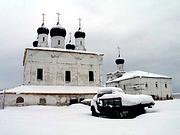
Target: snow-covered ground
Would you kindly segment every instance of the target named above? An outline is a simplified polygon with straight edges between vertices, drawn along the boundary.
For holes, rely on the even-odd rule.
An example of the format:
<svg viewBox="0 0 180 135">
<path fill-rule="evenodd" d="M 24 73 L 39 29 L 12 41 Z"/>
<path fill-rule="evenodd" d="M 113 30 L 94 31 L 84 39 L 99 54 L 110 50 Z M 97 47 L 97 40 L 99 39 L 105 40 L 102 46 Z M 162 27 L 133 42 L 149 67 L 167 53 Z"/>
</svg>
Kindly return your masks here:
<svg viewBox="0 0 180 135">
<path fill-rule="evenodd" d="M 79 104 L 68 106 L 61 107 L 53 106 L 37 106 L 15 107 L 7 107 L 3 110 L 0 110 L 0 135 L 77 135 L 137 135 L 180 135 L 180 99 L 174 99 L 176 100 L 162 101 L 156 101 L 155 107 L 151 109 L 147 109 L 147 113 L 137 117 L 134 119 L 114 119 L 98 118 L 91 116 L 90 107 L 85 105 Z"/>
</svg>

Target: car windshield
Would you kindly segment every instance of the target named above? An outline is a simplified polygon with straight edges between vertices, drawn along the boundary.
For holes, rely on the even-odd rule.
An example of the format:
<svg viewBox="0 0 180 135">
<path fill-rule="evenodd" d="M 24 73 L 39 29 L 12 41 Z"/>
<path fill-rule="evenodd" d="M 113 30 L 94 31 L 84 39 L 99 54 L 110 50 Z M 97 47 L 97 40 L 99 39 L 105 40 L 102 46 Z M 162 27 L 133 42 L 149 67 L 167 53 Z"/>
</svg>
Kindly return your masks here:
<svg viewBox="0 0 180 135">
<path fill-rule="evenodd" d="M 120 107 L 121 105 L 121 98 L 118 98 L 114 99 L 101 99 L 100 103 L 102 100 L 102 106 L 104 107 L 109 106 L 116 107 Z"/>
</svg>

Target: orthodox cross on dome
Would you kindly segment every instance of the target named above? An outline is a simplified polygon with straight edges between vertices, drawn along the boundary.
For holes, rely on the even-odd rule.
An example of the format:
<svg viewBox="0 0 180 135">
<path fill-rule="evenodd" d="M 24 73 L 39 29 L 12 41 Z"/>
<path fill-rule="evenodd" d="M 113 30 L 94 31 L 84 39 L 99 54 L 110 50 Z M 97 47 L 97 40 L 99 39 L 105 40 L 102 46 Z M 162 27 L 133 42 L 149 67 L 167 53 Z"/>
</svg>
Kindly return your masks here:
<svg viewBox="0 0 180 135">
<path fill-rule="evenodd" d="M 69 35 L 70 35 L 69 43 L 71 43 L 71 37 L 72 33 L 70 31 Z"/>
<path fill-rule="evenodd" d="M 117 47 L 118 51 L 118 57 L 120 57 L 120 47 L 119 46 Z"/>
<path fill-rule="evenodd" d="M 79 22 L 79 30 L 81 30 L 81 23 L 82 19 L 80 18 L 78 18 Z"/>
<path fill-rule="evenodd" d="M 57 25 L 59 25 L 59 17 L 61 14 L 60 13 L 56 13 L 58 16 L 57 21 Z"/>
<path fill-rule="evenodd" d="M 43 12 L 42 15 L 42 27 L 44 24 L 45 19 L 44 18 L 45 14 Z"/>
</svg>

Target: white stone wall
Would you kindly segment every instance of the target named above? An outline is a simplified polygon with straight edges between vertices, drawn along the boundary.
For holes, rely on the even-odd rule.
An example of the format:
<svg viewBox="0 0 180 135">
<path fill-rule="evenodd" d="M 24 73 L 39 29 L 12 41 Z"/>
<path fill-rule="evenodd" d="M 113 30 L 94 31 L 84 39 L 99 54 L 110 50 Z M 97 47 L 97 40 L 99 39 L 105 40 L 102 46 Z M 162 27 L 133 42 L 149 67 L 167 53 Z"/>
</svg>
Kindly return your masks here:
<svg viewBox="0 0 180 135">
<path fill-rule="evenodd" d="M 123 89 L 125 93 L 130 94 L 142 94 L 153 95 L 157 96 L 161 98 L 166 98 L 167 94 L 169 98 L 171 95 L 172 97 L 172 88 L 171 79 L 159 78 L 147 78 L 141 77 L 143 78 L 136 77 L 138 78 L 134 78 L 120 81 L 120 82 L 109 83 L 107 84 L 108 88 L 110 86 L 119 87 Z M 167 88 L 165 88 L 165 84 L 167 84 Z M 157 88 L 156 86 L 156 81 L 158 86 Z M 147 83 L 147 88 L 146 86 Z M 125 90 L 124 88 L 125 86 Z"/>
<path fill-rule="evenodd" d="M 46 34 L 39 34 L 38 37 L 38 47 L 48 47 L 48 35 Z M 44 37 L 44 42 L 43 40 Z"/>
<path fill-rule="evenodd" d="M 4 93 L 0 93 L 0 109 L 3 109 L 4 95 Z M 0 90 L 0 92 L 1 92 L 1 91 Z"/>
<path fill-rule="evenodd" d="M 61 36 L 53 36 L 55 37 L 51 37 L 51 47 L 54 48 L 60 48 L 64 49 L 65 47 L 65 38 Z M 58 39 L 60 42 L 60 44 L 58 44 Z"/>
<path fill-rule="evenodd" d="M 117 71 L 124 71 L 124 64 L 117 64 Z"/>
<path fill-rule="evenodd" d="M 78 101 L 79 103 L 81 98 L 87 99 L 94 98 L 92 97 L 96 94 L 82 94 L 66 95 L 58 94 L 56 95 L 52 94 L 54 95 L 48 94 L 6 94 L 5 97 L 5 106 L 18 106 L 25 105 L 23 106 L 32 105 L 40 105 L 40 98 L 45 98 L 46 100 L 46 104 L 44 105 L 58 105 L 56 106 L 65 105 L 69 105 L 70 103 L 70 99 L 78 99 Z M 16 103 L 16 100 L 18 97 L 22 97 L 24 100 L 24 102 L 22 103 Z"/>
<path fill-rule="evenodd" d="M 74 49 L 79 50 L 86 50 L 85 47 L 85 39 L 83 38 L 75 38 L 75 42 L 76 48 Z"/>
<path fill-rule="evenodd" d="M 26 49 L 26 54 L 24 60 L 24 84 L 37 85 L 63 85 L 80 86 L 84 85 L 91 86 L 101 86 L 102 84 L 102 66 L 103 56 L 92 54 L 78 53 L 74 53 L 54 51 L 49 51 L 32 49 Z M 37 69 L 42 67 L 43 71 L 43 80 L 37 80 Z M 65 71 L 71 71 L 71 82 L 65 82 Z M 89 71 L 93 71 L 94 73 L 94 80 L 93 82 L 89 82 Z"/>
</svg>

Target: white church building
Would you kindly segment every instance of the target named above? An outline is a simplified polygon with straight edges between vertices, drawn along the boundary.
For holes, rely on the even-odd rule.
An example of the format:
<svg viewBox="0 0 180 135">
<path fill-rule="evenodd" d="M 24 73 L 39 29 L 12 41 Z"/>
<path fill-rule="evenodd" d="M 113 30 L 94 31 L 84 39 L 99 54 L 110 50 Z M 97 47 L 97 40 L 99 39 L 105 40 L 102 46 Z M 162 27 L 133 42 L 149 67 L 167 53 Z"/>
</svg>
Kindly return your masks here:
<svg viewBox="0 0 180 135">
<path fill-rule="evenodd" d="M 50 31 L 44 24 L 44 14 L 43 17 L 43 22 L 41 26 L 37 29 L 37 39 L 33 43 L 33 47 L 25 48 L 23 62 L 23 85 L 11 89 L 0 91 L 0 106 L 35 105 L 67 105 L 79 102 L 85 99 L 92 98 L 103 85 L 103 74 L 102 69 L 103 59 L 104 53 L 92 52 L 86 50 L 85 41 L 86 34 L 82 30 L 81 25 L 81 21 L 79 18 L 79 29 L 74 33 L 75 43 L 74 45 L 71 41 L 71 32 L 68 43 L 66 45 L 66 29 L 61 26 L 59 20 L 59 13 L 57 23 Z M 106 86 L 119 87 L 123 89 L 125 93 L 132 94 L 143 94 L 152 95 L 156 99 L 168 99 L 172 97 L 172 83 L 171 85 L 172 78 L 167 76 L 150 73 L 142 71 L 135 71 L 125 72 L 123 67 L 125 60 L 121 58 L 119 52 L 119 56 L 115 62 L 117 66 L 117 71 L 107 74 Z M 48 42 L 49 38 L 49 32 L 50 34 L 50 42 Z"/>
<path fill-rule="evenodd" d="M 33 47 L 26 48 L 24 52 L 23 64 L 24 68 L 23 79 L 23 85 L 12 89 L 6 90 L 4 94 L 4 105 L 6 106 L 15 105 L 35 105 L 39 104 L 46 105 L 68 105 L 74 103 L 79 102 L 84 99 L 88 98 L 92 98 L 97 92 L 99 87 L 101 87 L 103 83 L 103 74 L 102 70 L 103 56 L 104 54 L 96 52 L 91 52 L 86 50 L 85 44 L 85 40 L 86 34 L 81 29 L 81 20 L 79 20 L 79 28 L 74 34 L 75 44 L 71 44 L 71 32 L 70 34 L 70 38 L 68 43 L 66 44 L 65 40 L 66 34 L 66 30 L 60 25 L 59 18 L 59 13 L 57 23 L 50 31 L 45 27 L 44 22 L 44 14 L 43 17 L 43 21 L 42 26 L 37 29 L 37 33 L 38 35 L 37 40 L 33 42 Z M 49 32 L 51 36 L 50 45 L 48 44 Z"/>
<path fill-rule="evenodd" d="M 119 55 L 115 62 L 117 66 L 117 70 L 115 72 L 107 73 L 106 76 L 107 79 L 106 84 L 107 87 L 113 86 L 114 87 L 118 87 L 122 88 L 125 93 L 130 94 L 143 94 L 150 95 L 155 99 L 171 99 L 172 97 L 172 78 L 167 76 L 163 75 L 156 74 L 142 71 L 133 71 L 125 72 L 123 67 L 124 67 L 125 60 L 120 56 L 120 52 L 119 51 Z"/>
</svg>

